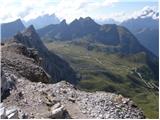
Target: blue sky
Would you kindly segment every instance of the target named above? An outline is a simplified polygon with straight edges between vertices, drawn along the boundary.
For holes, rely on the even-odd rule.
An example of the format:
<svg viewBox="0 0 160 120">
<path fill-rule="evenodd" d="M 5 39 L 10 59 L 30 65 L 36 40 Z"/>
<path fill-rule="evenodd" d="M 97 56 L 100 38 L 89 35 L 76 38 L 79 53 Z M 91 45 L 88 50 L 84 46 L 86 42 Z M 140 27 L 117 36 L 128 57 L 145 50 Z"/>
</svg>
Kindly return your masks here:
<svg viewBox="0 0 160 120">
<path fill-rule="evenodd" d="M 129 18 L 130 17 L 134 17 L 141 14 L 144 10 L 145 9 L 152 9 L 157 10 L 158 8 L 158 0 L 0 0 L 0 15 L 1 13 L 0 19 L 0 23 L 8 22 L 14 20 L 18 18 L 20 18 L 26 21 L 33 19 L 44 14 L 51 14 L 55 13 L 60 19 L 66 19 L 68 23 L 69 22 L 70 22 L 76 18 L 89 16 L 93 18 L 94 19 L 103 20 L 111 18 L 115 19 L 118 21 L 122 21 Z"/>
</svg>

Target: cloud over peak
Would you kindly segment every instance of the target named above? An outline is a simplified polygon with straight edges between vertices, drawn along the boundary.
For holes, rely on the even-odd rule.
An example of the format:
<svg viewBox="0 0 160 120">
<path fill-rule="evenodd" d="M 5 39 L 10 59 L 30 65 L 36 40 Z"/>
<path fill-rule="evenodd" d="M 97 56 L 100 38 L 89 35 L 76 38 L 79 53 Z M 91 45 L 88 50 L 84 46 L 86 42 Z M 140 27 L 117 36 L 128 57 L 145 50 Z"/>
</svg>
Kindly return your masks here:
<svg viewBox="0 0 160 120">
<path fill-rule="evenodd" d="M 154 19 L 159 19 L 159 15 L 158 11 L 155 6 L 145 6 L 142 10 L 134 12 L 132 16 L 132 18 L 136 19 L 137 18 L 146 18 L 150 17 Z"/>
<path fill-rule="evenodd" d="M 105 7 L 115 2 L 118 2 L 118 0 L 109 1 L 107 0 L 99 0 L 101 1 L 93 0 L 52 0 L 31 0 L 33 1 L 27 0 L 3 0 L 2 2 L 1 0 L 0 10 L 0 14 L 1 14 L 0 18 L 0 22 L 6 22 L 14 20 L 18 18 L 20 18 L 26 21 L 36 18 L 36 17 L 41 16 L 45 14 L 51 14 L 56 13 L 57 16 L 61 18 L 66 18 L 69 22 L 80 15 L 83 17 L 89 16 L 87 15 L 94 10 L 96 10 L 99 8 Z"/>
</svg>

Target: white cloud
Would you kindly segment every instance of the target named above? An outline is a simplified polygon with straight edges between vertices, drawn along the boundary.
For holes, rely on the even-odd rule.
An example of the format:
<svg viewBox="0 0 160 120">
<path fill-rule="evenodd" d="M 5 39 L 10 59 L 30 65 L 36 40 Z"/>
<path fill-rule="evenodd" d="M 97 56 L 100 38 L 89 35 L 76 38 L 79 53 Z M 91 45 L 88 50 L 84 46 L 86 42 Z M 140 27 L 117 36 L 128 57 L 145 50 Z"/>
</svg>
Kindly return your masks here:
<svg viewBox="0 0 160 120">
<path fill-rule="evenodd" d="M 50 8 L 47 9 L 50 11 L 54 11 L 59 18 L 64 19 L 64 18 L 69 22 L 70 22 L 76 18 L 82 17 L 86 17 L 90 15 L 95 11 L 100 8 L 105 7 L 106 7 L 113 4 L 114 3 L 119 1 L 117 0 L 113 0 L 112 2 L 107 0 L 103 0 L 102 2 L 95 0 L 60 0 L 60 1 L 56 6 L 54 9 L 51 5 Z"/>
<path fill-rule="evenodd" d="M 51 14 L 55 13 L 58 17 L 67 19 L 68 21 L 69 22 L 76 18 L 77 18 L 80 16 L 84 17 L 88 16 L 88 13 L 92 12 L 98 9 L 99 8 L 105 7 L 111 5 L 115 2 L 118 2 L 118 0 L 108 1 L 110 0 L 104 0 L 100 1 L 96 0 L 54 0 L 56 1 L 50 0 L 0 0 L 1 4 L 0 5 L 0 14 L 1 14 L 0 18 L 0 22 L 6 22 L 14 20 L 18 18 L 24 19 L 26 22 L 27 20 L 35 18 L 46 13 Z M 53 3 L 56 2 L 56 4 Z"/>
<path fill-rule="evenodd" d="M 0 22 L 6 22 L 17 19 L 18 18 L 30 19 L 38 16 L 42 14 L 45 9 L 47 5 L 47 2 L 44 0 L 0 0 L 1 4 L 0 5 L 0 14 L 1 14 L 0 18 Z"/>
<path fill-rule="evenodd" d="M 136 18 L 140 17 L 141 18 L 151 17 L 155 19 L 159 18 L 155 16 L 158 11 L 156 7 L 154 6 L 145 6 L 144 8 L 138 11 L 135 11 L 131 17 L 129 18 Z"/>
<path fill-rule="evenodd" d="M 119 0 L 71 0 L 0 0 L 0 23 L 2 23 L 12 21 L 18 18 L 20 18 L 26 21 L 30 20 L 42 15 L 46 14 L 46 13 L 51 15 L 51 14 L 55 13 L 60 19 L 66 19 L 68 23 L 69 22 L 70 22 L 76 18 L 83 17 L 91 16 L 92 18 L 100 20 L 104 20 L 112 18 L 120 22 L 130 18 L 135 18 L 143 14 L 143 15 L 146 14 L 146 11 L 152 10 L 155 11 L 155 7 L 151 7 L 147 6 L 140 10 L 138 10 L 132 13 L 129 13 L 125 11 L 113 12 L 109 14 L 109 13 L 106 14 L 103 10 L 103 12 L 99 14 L 95 14 L 98 10 L 109 7 L 114 5 L 114 3 L 121 1 Z M 152 16 L 155 18 L 156 18 L 155 14 L 152 13 L 154 12 L 150 12 L 148 15 L 148 16 Z"/>
<path fill-rule="evenodd" d="M 110 19 L 113 19 L 119 22 L 122 22 L 129 19 L 135 19 L 139 17 L 141 18 L 152 17 L 154 19 L 160 19 L 158 18 L 160 17 L 155 15 L 159 12 L 158 11 L 156 6 L 146 6 L 142 8 L 142 9 L 134 11 L 131 13 L 123 12 L 123 11 L 118 13 L 114 13 L 108 14 L 97 15 L 95 19 L 98 21 L 102 21 L 100 22 L 106 21 Z"/>
</svg>

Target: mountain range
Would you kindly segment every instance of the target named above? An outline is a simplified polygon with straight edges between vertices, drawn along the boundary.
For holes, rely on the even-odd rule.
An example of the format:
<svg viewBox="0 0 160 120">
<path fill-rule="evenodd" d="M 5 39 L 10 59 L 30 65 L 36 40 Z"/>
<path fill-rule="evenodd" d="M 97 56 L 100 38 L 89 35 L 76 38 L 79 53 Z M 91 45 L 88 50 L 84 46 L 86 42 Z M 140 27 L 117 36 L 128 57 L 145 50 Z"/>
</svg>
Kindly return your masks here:
<svg viewBox="0 0 160 120">
<path fill-rule="evenodd" d="M 90 18 L 89 17 L 76 19 L 69 24 L 67 24 L 65 20 L 60 22 L 60 21 L 56 16 L 55 14 L 50 15 L 46 14 L 30 20 L 26 22 L 24 20 L 23 22 L 19 19 L 10 23 L 5 23 L 1 25 L 2 33 L 2 37 L 1 35 L 2 40 L 8 38 L 12 36 L 18 32 L 24 30 L 25 26 L 34 25 L 35 28 L 39 30 L 36 31 L 41 35 L 39 36 L 49 39 L 53 39 L 51 38 L 58 39 L 64 39 L 62 38 L 68 39 L 68 40 L 86 36 L 99 41 L 104 42 L 104 41 L 108 43 L 109 40 L 105 40 L 104 38 L 109 36 L 105 36 L 106 34 L 103 29 L 107 29 L 106 25 L 105 24 L 120 24 L 120 26 L 124 26 L 125 27 L 134 34 L 134 35 L 142 46 L 143 46 L 153 53 L 154 55 L 159 56 L 158 46 L 159 40 L 158 34 L 159 32 L 159 27 L 158 29 L 159 19 L 158 20 L 159 15 L 160 14 L 152 9 L 146 9 L 144 10 L 143 10 L 141 14 L 140 14 L 134 18 L 131 18 L 126 20 L 121 23 L 117 22 L 113 19 L 108 19 L 102 22 L 102 21 L 97 22 L 104 25 L 100 25 L 95 22 Z M 80 32 L 81 33 L 78 33 L 78 29 L 75 28 L 78 27 Z M 91 24 L 86 28 L 85 29 L 87 23 L 87 25 Z M 16 29 L 12 30 L 15 26 Z M 94 28 L 91 27 L 93 24 Z M 104 26 L 102 27 L 100 29 L 100 26 Z M 10 26 L 9 28 L 6 26 Z M 85 30 L 89 29 L 88 30 L 88 31 Z M 10 30 L 9 31 L 9 32 L 6 31 Z M 109 29 L 109 25 L 108 26 Z"/>
<path fill-rule="evenodd" d="M 84 18 L 80 17 L 79 19 L 76 19 L 69 24 L 67 24 L 65 20 L 62 21 L 58 24 L 51 24 L 37 30 L 38 34 L 44 39 L 53 39 L 66 41 L 67 40 L 74 40 L 80 38 L 88 37 L 87 38 L 97 42 L 112 46 L 113 51 L 117 51 L 125 53 L 135 53 L 139 51 L 142 51 L 147 48 L 149 50 L 157 56 L 158 56 L 158 31 L 159 31 L 157 27 L 158 23 L 158 20 L 150 17 L 145 18 L 137 17 L 137 19 L 129 19 L 129 20 L 122 23 L 121 26 L 113 24 L 107 24 L 101 25 L 97 24 L 94 20 L 89 17 Z M 1 25 L 2 31 L 2 40 L 7 39 L 15 34 L 20 31 L 24 31 L 25 27 L 20 19 L 17 20 L 10 23 L 5 23 Z M 41 20 L 43 21 L 47 20 L 47 17 L 52 18 L 53 18 L 53 16 L 45 15 L 48 17 L 43 16 L 46 18 L 45 20 L 42 16 L 36 19 L 35 18 L 35 23 L 47 23 L 45 22 L 41 22 Z M 146 25 L 145 20 L 148 23 L 146 27 Z M 134 27 L 136 26 L 140 27 L 138 28 Z M 37 20 L 40 22 L 36 22 Z M 129 30 L 125 29 L 128 28 Z M 17 29 L 12 29 L 15 28 Z"/>
<path fill-rule="evenodd" d="M 151 9 L 147 9 L 143 11 L 142 14 L 139 15 L 135 18 L 131 18 L 121 23 L 120 25 L 124 26 L 130 30 L 135 36 L 142 45 L 151 51 L 151 52 L 157 56 L 159 56 L 159 37 L 158 32 L 159 34 L 159 13 Z"/>
<path fill-rule="evenodd" d="M 60 21 L 56 15 L 54 14 L 48 15 L 50 14 L 44 14 L 44 15 L 36 17 L 36 18 L 28 20 L 29 21 L 23 21 L 24 25 L 28 27 L 28 26 L 33 25 L 34 25 L 35 29 L 38 29 L 46 26 L 52 24 L 56 24 L 60 23 Z"/>
<path fill-rule="evenodd" d="M 157 78 L 158 77 L 158 73 L 157 62 L 155 62 L 159 59 L 152 53 L 149 50 L 142 46 L 135 36 L 126 28 L 125 27 L 113 24 L 109 24 L 101 25 L 97 24 L 94 20 L 89 17 L 84 18 L 80 17 L 79 19 L 75 19 L 74 21 L 69 24 L 67 24 L 65 20 L 61 21 L 60 24 L 53 25 L 49 25 L 43 28 L 37 30 L 37 32 L 44 41 L 46 40 L 57 41 L 79 41 L 79 39 L 84 39 L 85 41 L 89 41 L 89 45 L 92 43 L 98 43 L 103 44 L 107 47 L 105 47 L 105 51 L 111 53 L 115 53 L 123 55 L 132 55 L 137 53 L 144 52 L 147 56 L 147 62 Z"/>
<path fill-rule="evenodd" d="M 97 24 L 94 20 L 89 17 L 84 18 L 80 17 L 79 19 L 76 19 L 69 24 L 67 24 L 65 20 L 62 21 L 58 24 L 51 24 L 37 30 L 38 34 L 44 39 L 53 39 L 66 41 L 67 40 L 74 40 L 79 38 L 83 38 L 92 39 L 92 41 L 110 45 L 108 48 L 111 49 L 116 52 L 118 51 L 126 54 L 135 53 L 139 51 L 144 51 L 142 50 L 146 48 L 149 50 L 157 56 L 158 56 L 158 27 L 156 30 L 157 23 L 158 25 L 158 21 L 157 19 L 153 20 L 153 19 L 149 17 L 145 18 L 138 17 L 137 19 L 129 19 L 129 20 L 122 23 L 121 26 L 113 24 L 107 24 L 101 25 Z M 8 23 L 2 24 L 1 29 L 2 27 L 2 40 L 10 37 L 17 33 L 18 31 L 22 31 L 25 28 L 23 24 L 19 18 L 18 20 Z M 40 17 L 34 20 L 36 23 L 46 23 L 44 22 L 39 22 L 42 20 L 43 21 L 47 20 L 47 16 L 45 20 L 43 17 Z M 147 24 L 143 21 L 148 21 L 146 20 L 151 21 L 146 25 L 148 26 L 144 26 Z M 132 26 L 137 26 L 141 28 L 136 28 Z M 53 16 L 45 15 L 52 18 L 53 18 Z M 131 26 L 133 25 L 131 24 L 136 24 L 136 25 Z M 17 29 L 12 29 L 15 27 Z M 9 30 L 11 32 L 6 32 Z M 128 28 L 129 30 L 125 29 Z M 40 21 L 36 22 L 38 20 Z"/>
<path fill-rule="evenodd" d="M 143 109 L 148 116 L 151 117 L 157 116 L 157 101 L 158 99 L 157 94 L 159 73 L 158 62 L 158 57 L 156 56 L 140 43 L 138 38 L 128 29 L 122 25 L 110 24 L 98 25 L 92 18 L 88 17 L 84 18 L 80 17 L 79 19 L 76 19 L 69 24 L 66 23 L 66 20 L 61 21 L 59 24 L 51 24 L 44 27 L 36 30 L 33 25 L 29 26 L 26 30 L 21 20 L 17 20 L 8 24 L 6 23 L 2 25 L 3 32 L 2 36 L 8 36 L 2 38 L 5 45 L 8 42 L 4 40 L 6 39 L 16 41 L 16 43 L 20 43 L 29 48 L 29 56 L 35 59 L 41 67 L 37 67 L 31 64 L 31 68 L 33 68 L 30 73 L 34 73 L 36 78 L 40 74 L 45 75 L 45 78 L 49 75 L 52 79 L 51 83 L 57 82 L 63 80 L 65 80 L 75 85 L 81 89 L 90 90 L 98 90 L 110 92 L 120 93 L 123 95 L 128 96 L 134 99 Z M 32 80 L 33 79 L 28 73 L 29 62 L 34 63 L 34 61 L 30 60 L 24 64 L 20 62 L 14 63 L 14 60 L 11 60 L 11 65 L 17 66 L 15 70 L 17 73 L 23 76 L 25 72 L 21 70 L 25 65 L 26 74 L 26 78 Z M 22 47 L 18 48 L 15 52 L 19 52 L 19 49 L 25 52 L 23 53 L 19 53 L 20 55 L 25 53 L 27 51 Z M 140 35 L 148 29 L 145 29 L 138 31 Z M 15 59 L 19 61 L 14 55 L 9 54 L 8 56 Z M 10 49 L 15 51 L 13 43 Z M 37 58 L 37 54 L 38 54 L 40 58 Z M 46 83 L 48 79 L 44 79 Z M 13 32 L 6 32 L 11 30 Z M 43 67 L 44 71 L 40 68 Z M 23 55 L 20 60 L 23 59 Z M 12 70 L 12 67 L 8 68 Z M 41 81 L 39 78 L 37 81 Z M 15 27 L 17 29 L 12 29 Z M 43 72 L 46 71 L 47 73 Z"/>
<path fill-rule="evenodd" d="M 37 30 L 38 34 L 44 39 L 60 40 L 65 41 L 70 40 L 74 40 L 80 38 L 84 38 L 84 37 L 92 40 L 92 42 L 97 42 L 102 43 L 106 45 L 110 45 L 107 47 L 112 47 L 112 48 L 116 53 L 117 51 L 124 54 L 129 54 L 138 52 L 143 50 L 144 48 L 139 43 L 132 33 L 125 28 L 126 27 L 116 25 L 114 24 L 110 24 L 100 25 L 98 24 L 93 20 L 89 17 L 85 17 L 87 18 L 82 18 L 76 19 L 72 22 L 69 24 L 66 23 L 64 19 L 60 24 L 53 25 L 49 25 L 43 28 Z"/>
</svg>

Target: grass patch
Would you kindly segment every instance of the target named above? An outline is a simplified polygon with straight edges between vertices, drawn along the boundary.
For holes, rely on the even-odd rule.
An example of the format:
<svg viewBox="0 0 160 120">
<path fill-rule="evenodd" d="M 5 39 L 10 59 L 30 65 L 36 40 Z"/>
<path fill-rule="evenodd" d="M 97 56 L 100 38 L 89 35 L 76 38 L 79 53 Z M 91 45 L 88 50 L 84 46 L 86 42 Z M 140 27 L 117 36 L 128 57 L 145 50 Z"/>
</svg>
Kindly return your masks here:
<svg viewBox="0 0 160 120">
<path fill-rule="evenodd" d="M 130 97 L 144 112 L 147 118 L 158 118 L 158 99 L 159 101 L 158 95 L 155 90 L 150 89 L 146 88 L 146 85 L 132 73 L 134 68 L 139 68 L 139 71 L 143 73 L 143 77 L 147 79 L 147 78 L 154 83 L 157 84 L 151 75 L 150 71 L 145 67 L 143 66 L 146 66 L 145 54 L 143 53 L 138 54 L 133 56 L 120 56 L 119 54 L 113 53 L 115 54 L 108 53 L 104 51 L 99 49 L 106 47 L 107 46 L 102 45 L 98 45 L 98 49 L 97 47 L 96 50 L 92 46 L 93 49 L 88 49 L 88 47 L 82 43 L 80 45 L 74 44 L 71 42 L 64 42 L 56 41 L 58 42 L 46 43 L 46 45 L 49 50 L 57 54 L 64 59 L 69 62 L 72 67 L 81 77 L 81 81 L 79 81 L 78 86 L 80 89 L 88 91 L 95 91 L 99 90 L 104 91 L 118 93 L 122 94 L 123 96 Z"/>
</svg>

